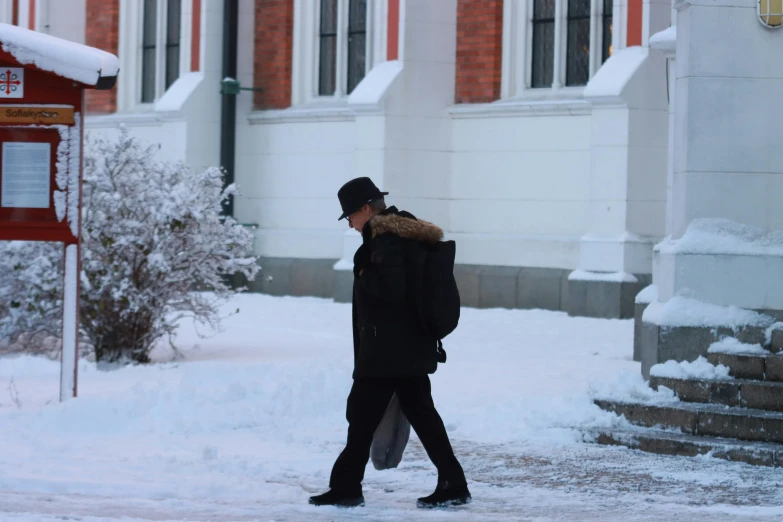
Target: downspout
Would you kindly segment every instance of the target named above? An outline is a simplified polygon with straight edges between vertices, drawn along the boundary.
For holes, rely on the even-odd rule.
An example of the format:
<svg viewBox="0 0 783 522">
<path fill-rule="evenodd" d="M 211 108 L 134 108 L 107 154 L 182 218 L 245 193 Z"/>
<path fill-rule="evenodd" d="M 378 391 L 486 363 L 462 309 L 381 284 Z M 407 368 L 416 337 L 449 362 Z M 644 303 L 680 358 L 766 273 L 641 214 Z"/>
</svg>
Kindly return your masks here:
<svg viewBox="0 0 783 522">
<path fill-rule="evenodd" d="M 223 93 L 221 105 L 220 163 L 225 172 L 224 187 L 233 184 L 235 179 L 235 152 L 236 130 L 236 96 Z M 224 0 L 223 25 L 223 34 L 222 79 L 229 78 L 236 79 L 237 75 L 238 29 L 238 0 Z M 224 204 L 223 215 L 234 217 L 234 196 L 230 196 Z"/>
</svg>

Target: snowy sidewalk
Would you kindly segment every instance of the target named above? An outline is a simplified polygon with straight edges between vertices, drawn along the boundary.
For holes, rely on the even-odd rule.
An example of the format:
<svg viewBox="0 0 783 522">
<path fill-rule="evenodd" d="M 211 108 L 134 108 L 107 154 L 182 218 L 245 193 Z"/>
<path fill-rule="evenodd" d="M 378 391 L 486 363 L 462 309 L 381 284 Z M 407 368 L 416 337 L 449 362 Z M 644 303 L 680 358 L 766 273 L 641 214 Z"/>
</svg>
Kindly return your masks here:
<svg viewBox="0 0 783 522">
<path fill-rule="evenodd" d="M 56 402 L 58 365 L 33 358 L 0 359 L 0 520 L 38 522 L 79 518 L 85 522 L 114 520 L 319 521 L 334 520 L 533 521 L 718 520 L 780 520 L 783 516 L 782 472 L 703 458 L 690 459 L 651 455 L 582 443 L 579 427 L 611 426 L 618 419 L 592 405 L 587 391 L 614 381 L 631 390 L 640 385 L 639 365 L 631 361 L 633 322 L 569 318 L 564 314 L 540 311 L 465 310 L 460 328 L 448 341 L 449 362 L 433 376 L 433 394 L 470 481 L 474 502 L 463 509 L 428 512 L 415 509 L 415 498 L 432 492 L 436 475 L 414 435 L 398 470 L 379 472 L 368 466 L 365 488 L 366 507 L 347 511 L 307 506 L 308 495 L 325 490 L 331 465 L 345 442 L 344 410 L 351 374 L 350 306 L 319 300 L 246 295 L 236 298 L 225 311 L 241 310 L 225 322 L 226 331 L 206 340 L 196 337 L 192 325 L 185 325 L 178 341 L 186 360 L 100 372 L 91 363 L 80 364 L 80 399 L 61 405 Z M 15 406 L 8 391 L 12 379 L 22 407 Z M 161 349 L 157 360 L 168 361 L 172 354 Z"/>
</svg>

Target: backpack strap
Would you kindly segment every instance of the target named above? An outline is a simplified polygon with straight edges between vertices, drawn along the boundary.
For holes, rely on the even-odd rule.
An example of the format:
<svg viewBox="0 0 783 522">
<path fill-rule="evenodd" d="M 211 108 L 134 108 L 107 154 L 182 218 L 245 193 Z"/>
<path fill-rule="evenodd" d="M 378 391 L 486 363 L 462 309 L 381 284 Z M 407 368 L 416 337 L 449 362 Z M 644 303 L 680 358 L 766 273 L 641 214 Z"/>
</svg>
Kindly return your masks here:
<svg viewBox="0 0 783 522">
<path fill-rule="evenodd" d="M 440 364 L 446 363 L 447 359 L 447 354 L 444 348 L 443 347 L 442 340 L 438 340 L 437 343 L 437 350 L 436 348 L 437 353 L 436 358 L 438 363 L 442 363 Z"/>
</svg>

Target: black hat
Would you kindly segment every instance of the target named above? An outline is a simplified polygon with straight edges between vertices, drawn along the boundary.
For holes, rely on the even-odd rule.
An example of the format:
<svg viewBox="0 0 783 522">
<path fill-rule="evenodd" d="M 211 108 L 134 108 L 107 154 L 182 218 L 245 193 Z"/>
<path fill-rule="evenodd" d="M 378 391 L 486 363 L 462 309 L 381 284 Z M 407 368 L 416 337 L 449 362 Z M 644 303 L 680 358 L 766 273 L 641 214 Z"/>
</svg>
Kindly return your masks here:
<svg viewBox="0 0 783 522">
<path fill-rule="evenodd" d="M 338 192 L 338 196 L 343 212 L 338 221 L 343 219 L 357 211 L 364 205 L 381 198 L 389 193 L 380 191 L 369 177 L 361 177 L 352 180 L 343 185 Z"/>
</svg>

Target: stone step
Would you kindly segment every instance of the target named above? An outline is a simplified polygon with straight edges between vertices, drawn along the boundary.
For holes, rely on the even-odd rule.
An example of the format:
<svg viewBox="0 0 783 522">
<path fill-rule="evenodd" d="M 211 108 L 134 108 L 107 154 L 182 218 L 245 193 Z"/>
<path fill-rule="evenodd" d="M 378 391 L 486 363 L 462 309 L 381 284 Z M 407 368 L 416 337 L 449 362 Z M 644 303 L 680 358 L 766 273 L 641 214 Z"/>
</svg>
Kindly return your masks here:
<svg viewBox="0 0 783 522">
<path fill-rule="evenodd" d="M 706 404 L 681 401 L 657 405 L 638 404 L 606 400 L 595 400 L 596 404 L 603 409 L 625 417 L 632 424 L 647 427 L 655 427 L 660 426 L 677 429 L 687 434 L 753 441 L 783 443 L 783 413 L 756 409 L 751 409 L 712 404 Z"/>
<path fill-rule="evenodd" d="M 588 432 L 586 435 L 599 444 L 610 445 L 619 445 L 651 453 L 690 457 L 709 454 L 713 457 L 725 460 L 763 466 L 783 466 L 783 445 L 769 442 L 751 442 L 720 438 L 699 436 L 653 429 L 639 429 L 637 430 Z"/>
<path fill-rule="evenodd" d="M 772 382 L 740 379 L 726 380 L 678 379 L 651 376 L 649 383 L 653 389 L 663 386 L 674 391 L 681 401 L 701 403 L 719 404 L 727 406 L 783 412 L 783 382 Z"/>
<path fill-rule="evenodd" d="M 715 365 L 722 364 L 728 367 L 732 376 L 741 379 L 750 379 L 783 382 L 783 355 L 779 354 L 764 355 L 748 354 L 708 353 L 707 358 L 710 363 Z"/>
</svg>

